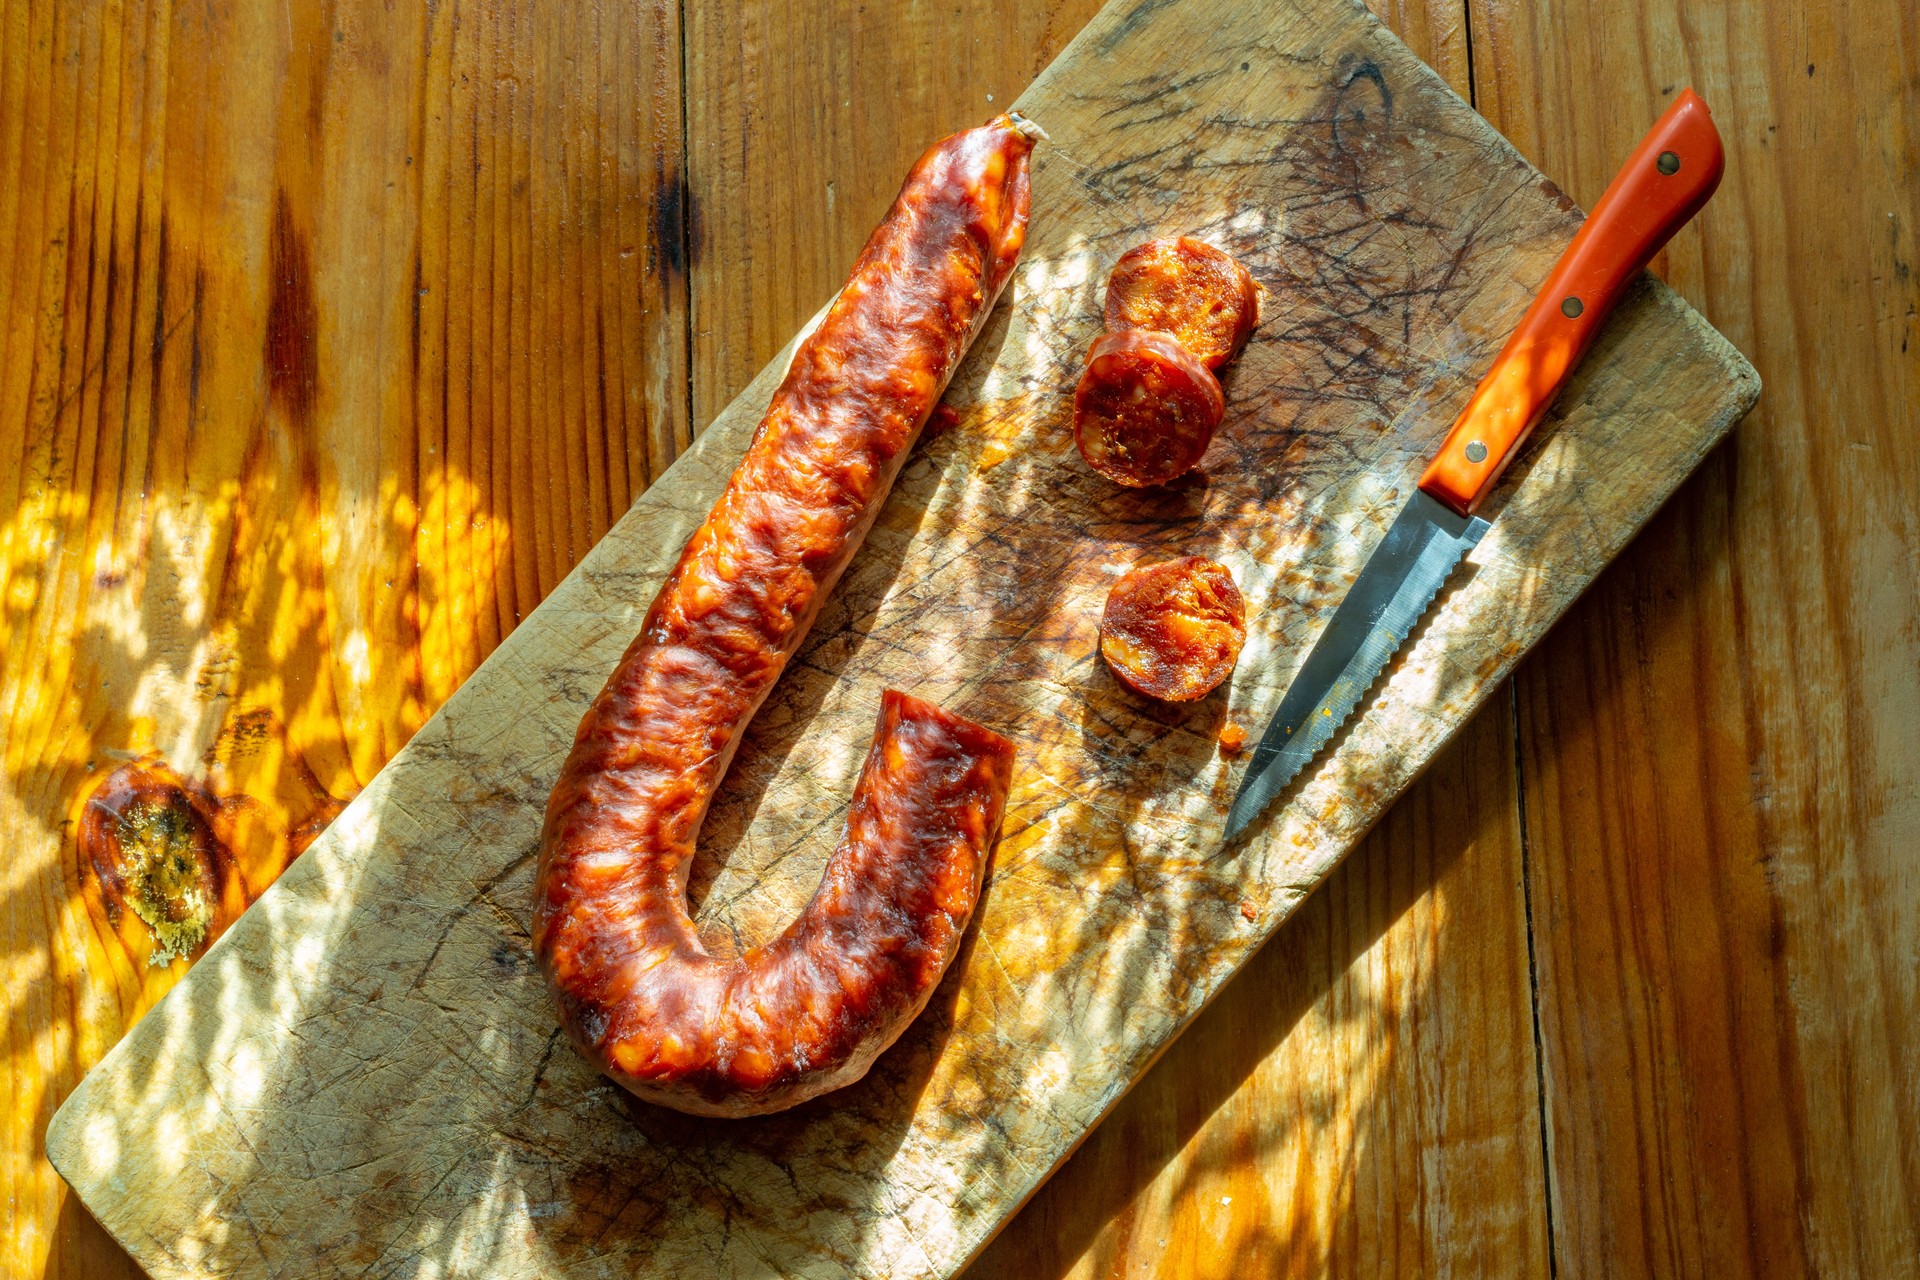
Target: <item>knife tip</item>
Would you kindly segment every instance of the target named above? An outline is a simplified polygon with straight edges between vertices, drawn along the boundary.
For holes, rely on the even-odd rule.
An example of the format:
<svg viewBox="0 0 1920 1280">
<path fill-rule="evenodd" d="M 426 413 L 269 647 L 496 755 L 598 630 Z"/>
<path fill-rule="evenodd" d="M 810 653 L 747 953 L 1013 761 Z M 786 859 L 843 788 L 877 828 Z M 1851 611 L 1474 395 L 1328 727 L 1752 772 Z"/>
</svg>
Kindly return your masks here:
<svg viewBox="0 0 1920 1280">
<path fill-rule="evenodd" d="M 1299 771 L 1299 765 L 1283 759 L 1275 760 L 1269 755 L 1264 758 L 1257 755 L 1253 766 L 1243 780 L 1229 809 L 1222 839 L 1222 850 L 1231 846 L 1263 817 Z"/>
<path fill-rule="evenodd" d="M 1256 812 L 1248 812 L 1244 801 L 1246 794 L 1244 790 L 1235 800 L 1230 808 L 1221 842 L 1222 849 L 1232 846 L 1258 816 Z"/>
</svg>

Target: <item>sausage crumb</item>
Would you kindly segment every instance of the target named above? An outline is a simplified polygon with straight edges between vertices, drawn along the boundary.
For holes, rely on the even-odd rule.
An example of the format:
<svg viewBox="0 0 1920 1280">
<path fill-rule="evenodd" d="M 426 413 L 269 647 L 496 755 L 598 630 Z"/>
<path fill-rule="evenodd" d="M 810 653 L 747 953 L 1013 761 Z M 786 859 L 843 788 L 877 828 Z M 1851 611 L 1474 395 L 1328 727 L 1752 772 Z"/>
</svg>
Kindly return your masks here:
<svg viewBox="0 0 1920 1280">
<path fill-rule="evenodd" d="M 1252 923 L 1257 919 L 1257 906 L 1249 899 L 1243 899 L 1239 905 L 1240 914 L 1247 922 Z"/>
<path fill-rule="evenodd" d="M 1231 756 L 1236 755 L 1243 749 L 1248 736 L 1245 727 L 1229 720 L 1220 731 L 1218 739 L 1220 749 L 1223 754 Z"/>
</svg>

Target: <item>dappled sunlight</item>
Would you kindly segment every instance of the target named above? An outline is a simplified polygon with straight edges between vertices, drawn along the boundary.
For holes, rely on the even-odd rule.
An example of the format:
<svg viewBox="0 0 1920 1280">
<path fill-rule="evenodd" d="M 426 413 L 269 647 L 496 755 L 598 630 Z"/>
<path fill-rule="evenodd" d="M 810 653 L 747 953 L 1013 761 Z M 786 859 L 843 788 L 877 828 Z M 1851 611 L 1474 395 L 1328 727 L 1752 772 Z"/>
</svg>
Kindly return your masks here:
<svg viewBox="0 0 1920 1280">
<path fill-rule="evenodd" d="M 426 706 L 438 707 L 483 659 L 478 640 L 497 611 L 496 579 L 512 552 L 512 532 L 506 513 L 496 509 L 472 478 L 445 465 L 422 471 L 417 512 L 410 498 L 398 514 L 415 528 L 418 582 L 414 595 L 420 641 L 422 700 Z"/>
<path fill-rule="evenodd" d="M 22 1229 L 0 1251 L 24 1275 L 46 1265 L 64 1189 L 40 1156 L 43 1131 L 68 1090 L 320 833 L 385 756 L 355 763 L 346 736 L 390 752 L 422 719 L 411 679 L 391 679 L 395 637 L 362 626 L 334 627 L 328 594 L 342 587 L 324 547 L 357 538 L 376 556 L 401 533 L 404 514 L 391 477 L 380 495 L 354 496 L 301 455 L 305 435 L 262 415 L 247 395 L 221 395 L 196 417 L 185 381 L 93 403 L 102 420 L 75 423 L 81 401 L 64 401 L 43 449 L 23 457 L 23 493 L 0 525 L 0 622 L 8 703 L 0 784 L 0 843 L 8 849 L 0 885 L 15 919 L 47 922 L 20 930 L 3 967 L 12 1088 L 6 1142 Z M 173 1114 L 167 1072 L 143 1074 L 139 1093 L 168 1116 L 154 1148 L 187 1160 L 200 1117 Z M 113 492 L 111 474 L 67 473 L 75 436 L 94 429 L 127 455 L 95 464 L 126 469 L 139 488 Z M 370 716 L 349 724 L 341 707 L 341 682 L 375 687 Z M 321 504 L 334 499 L 350 512 L 328 542 L 318 536 Z M 208 290 L 206 307 L 244 344 L 246 322 Z M 206 1045 L 181 1026 L 169 1030 L 169 1054 L 195 1054 Z M 177 360 L 185 347 L 155 338 L 153 360 Z M 189 418 L 201 429 L 183 445 L 170 433 Z M 239 1040 L 247 1021 L 239 1010 L 227 1033 Z"/>
<path fill-rule="evenodd" d="M 159 1186 L 174 1185 L 205 1165 L 197 1136 L 215 1127 L 232 1126 L 236 1141 L 259 1156 L 311 1177 L 333 1167 L 326 1140 L 314 1133 L 310 1145 L 276 1143 L 267 1120 L 276 1109 L 316 1117 L 327 1112 L 312 1106 L 329 1087 L 329 1074 L 298 1069 L 298 1057 L 277 1046 L 280 1036 L 299 1040 L 316 1004 L 340 988 L 339 962 L 352 957 L 349 919 L 336 905 L 378 897 L 361 883 L 360 869 L 337 857 L 331 837 L 300 864 L 303 892 L 269 894 L 236 924 L 239 945 L 218 947 L 183 977 L 190 998 L 165 1001 L 141 1023 L 141 1048 L 130 1071 L 93 1074 L 84 1088 L 110 1089 L 100 1115 L 87 1120 L 68 1177 L 81 1178 L 97 1170 Z M 256 1245 L 260 1238 L 252 1203 L 243 1199 L 238 1205 L 209 1205 L 201 1218 L 158 1244 L 183 1267 L 209 1266 L 251 1230 Z M 356 807 L 344 821 L 345 833 L 365 840 L 374 833 L 367 807 Z"/>
<path fill-rule="evenodd" d="M 1536 1098 L 1510 1095 L 1509 1082 L 1532 1077 L 1526 955 L 1512 880 L 1513 810 L 1505 771 L 1507 720 L 1497 713 L 1449 751 L 1245 968 L 983 1255 L 970 1277 L 1094 1280 L 1120 1274 L 1196 1276 L 1374 1274 L 1410 1269 L 1408 1255 L 1442 1242 L 1471 1256 L 1512 1256 L 1540 1219 L 1486 1211 L 1511 1202 L 1487 1182 L 1526 1174 L 1537 1154 Z"/>
<path fill-rule="evenodd" d="M 1569 219 L 1510 153 L 1396 126 L 1389 93 L 1438 93 L 1386 42 L 1329 84 L 1324 63 L 1279 55 L 1250 23 L 1193 35 L 1220 73 L 1030 103 L 1057 143 L 1036 153 L 1034 233 L 1013 283 L 946 398 L 954 421 L 908 458 L 890 502 L 751 728 L 708 818 L 691 885 L 702 933 L 723 949 L 764 941 L 805 904 L 840 828 L 882 690 L 895 686 L 1007 734 L 1018 746 L 1014 791 L 975 929 L 926 1013 L 857 1085 L 752 1122 L 702 1121 L 628 1101 L 561 1037 L 526 934 L 541 813 L 577 723 L 757 425 L 781 369 L 766 370 L 415 737 L 82 1088 L 49 1141 L 56 1158 L 113 1228 L 176 1270 L 364 1274 L 404 1264 L 422 1274 L 901 1272 L 947 1270 L 966 1260 L 1351 849 L 1586 580 L 1608 539 L 1578 509 L 1596 494 L 1650 482 L 1584 468 L 1568 438 L 1645 424 L 1641 387 L 1574 388 L 1499 498 L 1504 514 L 1363 708 L 1251 839 L 1223 852 L 1218 837 L 1244 761 L 1217 750 L 1227 718 L 1257 731 L 1526 298 L 1513 258 L 1550 260 Z M 1173 231 L 1213 238 L 1242 257 L 1267 292 L 1265 320 L 1226 379 L 1229 416 L 1198 474 L 1164 490 L 1119 493 L 1080 462 L 1066 421 L 1107 268 L 1131 244 Z M 1367 1110 L 1419 1055 L 1363 1052 L 1373 1027 L 1402 1024 L 1424 995 L 1375 944 L 1411 912 L 1432 932 L 1446 911 L 1427 884 L 1394 882 L 1357 931 L 1333 918 L 1286 945 L 1319 946 L 1318 969 L 1275 1001 L 1221 995 L 1271 1031 L 1260 1052 L 1220 1064 L 1189 1056 L 1214 1109 L 1252 1072 L 1276 1080 L 1274 1151 L 1337 1148 L 1350 1168 L 1371 1157 Z M 1232 682 L 1194 705 L 1154 704 L 1114 682 L 1096 654 L 1099 610 L 1115 574 L 1142 560 L 1190 553 L 1225 561 L 1247 595 L 1252 635 Z M 397 674 L 381 733 L 409 717 L 468 657 L 454 637 L 491 607 L 507 526 L 476 524 L 482 489 L 447 475 L 423 477 L 419 497 L 360 495 L 416 547 L 458 534 L 473 563 L 394 588 L 415 598 L 423 668 Z M 361 770 L 366 747 L 308 754 L 325 687 L 383 673 L 379 597 L 338 608 L 291 568 L 261 595 L 315 661 L 310 684 L 285 683 L 281 718 L 214 757 L 233 774 L 300 756 L 327 795 Z M 1278 1167 L 1251 1193 L 1206 1161 L 1179 1195 L 1262 1196 L 1259 1214 L 1222 1213 L 1204 1226 L 1225 1249 L 1254 1250 L 1251 1222 L 1280 1222 L 1300 1268 L 1324 1253 L 1344 1202 Z M 1202 163 L 1141 164 L 1134 143 L 1173 99 L 1199 109 Z M 1616 340 L 1648 342 L 1661 296 L 1622 307 Z M 188 1222 L 158 1215 L 129 1159 L 193 1213 Z M 1429 186 L 1423 176 L 1466 152 L 1476 181 Z M 1339 1044 L 1337 1057 L 1291 1056 L 1287 1044 Z M 278 1229 L 297 1198 L 300 1232 Z"/>
<path fill-rule="evenodd" d="M 1 962 L 11 1087 L 0 1134 L 0 1189 L 9 1208 L 0 1274 L 119 1275 L 124 1262 L 41 1157 L 47 1121 L 68 1090 L 383 766 L 683 443 L 685 423 L 686 195 L 682 174 L 624 162 L 680 128 L 679 60 L 654 41 L 665 20 L 630 8 L 505 20 L 483 7 L 336 13 L 301 6 L 176 24 L 170 11 L 93 5 L 46 11 L 6 35 L 8 149 L 0 233 L 6 333 L 0 339 L 0 848 L 0 887 L 10 925 Z M 164 1062 L 129 1083 L 110 1133 L 86 1132 L 118 1156 L 139 1204 L 168 1205 L 209 1163 L 195 1139 L 222 1118 L 199 1107 L 225 1101 L 244 1130 L 298 1050 L 247 1038 L 275 965 L 221 976 L 223 998 L 153 1024 Z M 173 800 L 114 811 L 133 838 L 126 885 L 151 910 L 111 909 L 100 866 L 80 842 L 88 809 L 121 771 L 163 781 Z M 153 1266 L 215 1271 L 277 1216 L 255 1205 L 150 1249 Z M 203 843 L 202 822 L 229 854 L 212 897 L 163 857 Z M 233 1094 L 172 1095 L 175 1066 L 212 1054 Z M 332 980 L 295 947 L 302 984 Z"/>
</svg>

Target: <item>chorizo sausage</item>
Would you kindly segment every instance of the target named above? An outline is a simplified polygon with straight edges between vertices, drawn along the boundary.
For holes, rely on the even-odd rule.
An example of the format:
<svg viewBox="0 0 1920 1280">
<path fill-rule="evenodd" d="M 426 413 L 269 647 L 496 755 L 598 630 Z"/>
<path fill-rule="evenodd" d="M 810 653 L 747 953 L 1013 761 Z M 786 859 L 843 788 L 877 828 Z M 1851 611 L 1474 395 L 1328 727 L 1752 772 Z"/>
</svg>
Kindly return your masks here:
<svg viewBox="0 0 1920 1280">
<path fill-rule="evenodd" d="M 738 1117 L 781 1109 L 858 1079 L 921 1009 L 956 951 L 975 902 L 1010 782 L 1012 747 L 999 735 L 905 695 L 888 691 L 844 835 L 811 902 L 780 937 L 737 958 L 707 952 L 688 914 L 685 893 L 698 830 L 747 724 L 778 678 L 878 513 L 906 454 L 1011 273 L 1026 235 L 1030 152 L 1038 128 L 1005 116 L 937 143 L 919 160 L 818 329 L 800 345 L 743 459 L 703 525 L 693 534 L 608 683 L 587 711 L 547 806 L 536 877 L 533 946 L 571 1038 L 604 1073 L 638 1097 L 697 1114 Z"/>
<path fill-rule="evenodd" d="M 1184 702 L 1203 698 L 1232 673 L 1246 636 L 1244 601 L 1228 569 L 1216 562 L 1196 555 L 1130 569 L 1110 591 L 1101 622 L 1100 652 L 1119 680 L 1140 693 L 1167 701 Z"/>
<path fill-rule="evenodd" d="M 1251 274 L 1234 257 L 1209 244 L 1186 236 L 1152 241 L 1130 249 L 1118 260 L 1108 280 L 1104 319 L 1109 330 L 1142 329 L 1169 334 L 1210 369 L 1218 369 L 1241 350 L 1259 319 L 1259 294 Z"/>
<path fill-rule="evenodd" d="M 1074 435 L 1079 451 L 1093 469 L 1124 487 L 1146 487 L 1169 483 L 1194 467 L 1201 460 L 1224 413 L 1224 394 L 1212 372 L 1170 335 L 1142 330 L 1123 330 L 1105 334 L 1093 344 L 1074 402 Z"/>
</svg>

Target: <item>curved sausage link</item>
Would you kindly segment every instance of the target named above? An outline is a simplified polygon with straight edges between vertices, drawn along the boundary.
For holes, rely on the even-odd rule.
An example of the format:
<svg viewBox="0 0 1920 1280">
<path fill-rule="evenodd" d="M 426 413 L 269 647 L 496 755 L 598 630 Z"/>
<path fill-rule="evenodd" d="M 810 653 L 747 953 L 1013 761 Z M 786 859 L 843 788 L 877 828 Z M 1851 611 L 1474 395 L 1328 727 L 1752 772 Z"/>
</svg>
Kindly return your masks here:
<svg viewBox="0 0 1920 1280">
<path fill-rule="evenodd" d="M 801 344 L 741 464 L 664 584 L 637 637 L 585 717 L 548 805 L 537 874 L 533 943 L 572 1039 L 608 1076 L 641 1098 L 704 1115 L 752 1115 L 780 1109 L 858 1079 L 926 1003 L 970 916 L 1008 789 L 1012 747 L 995 733 L 890 691 L 843 838 L 810 905 L 779 939 L 736 959 L 708 954 L 687 913 L 685 892 L 698 829 L 742 735 L 880 510 L 906 453 L 1012 272 L 1026 233 L 1032 124 L 1006 116 L 938 143 L 919 160 L 818 329 Z"/>
</svg>

